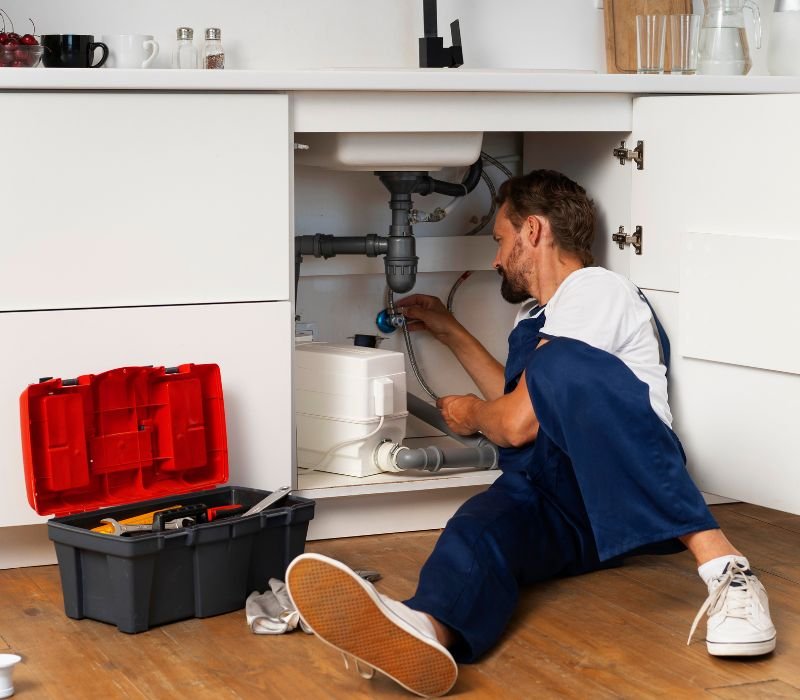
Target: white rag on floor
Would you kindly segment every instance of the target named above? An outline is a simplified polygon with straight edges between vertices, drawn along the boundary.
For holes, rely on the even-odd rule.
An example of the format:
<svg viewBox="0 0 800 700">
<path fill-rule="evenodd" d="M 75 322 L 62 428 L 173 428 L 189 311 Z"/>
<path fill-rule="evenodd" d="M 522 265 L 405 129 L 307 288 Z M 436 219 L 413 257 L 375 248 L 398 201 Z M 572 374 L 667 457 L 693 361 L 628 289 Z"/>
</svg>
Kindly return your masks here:
<svg viewBox="0 0 800 700">
<path fill-rule="evenodd" d="M 255 591 L 249 595 L 246 601 L 245 611 L 248 625 L 254 634 L 283 634 L 294 630 L 299 625 L 304 632 L 311 634 L 311 629 L 307 627 L 294 607 L 286 589 L 285 583 L 272 577 L 269 581 L 270 589 L 262 593 Z"/>
</svg>

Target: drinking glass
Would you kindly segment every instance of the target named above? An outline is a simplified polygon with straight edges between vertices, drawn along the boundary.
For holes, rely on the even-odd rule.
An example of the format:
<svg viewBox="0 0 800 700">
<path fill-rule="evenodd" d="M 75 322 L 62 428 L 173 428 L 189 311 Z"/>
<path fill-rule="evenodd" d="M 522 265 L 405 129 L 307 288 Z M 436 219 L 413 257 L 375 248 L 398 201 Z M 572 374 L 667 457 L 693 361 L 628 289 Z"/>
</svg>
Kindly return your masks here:
<svg viewBox="0 0 800 700">
<path fill-rule="evenodd" d="M 697 69 L 698 47 L 698 41 L 700 26 L 700 15 L 670 15 L 671 57 L 671 73 L 690 75 L 696 73 Z"/>
<path fill-rule="evenodd" d="M 637 73 L 652 74 L 662 73 L 664 69 L 665 37 L 666 32 L 666 15 L 636 15 L 637 56 Z"/>
</svg>

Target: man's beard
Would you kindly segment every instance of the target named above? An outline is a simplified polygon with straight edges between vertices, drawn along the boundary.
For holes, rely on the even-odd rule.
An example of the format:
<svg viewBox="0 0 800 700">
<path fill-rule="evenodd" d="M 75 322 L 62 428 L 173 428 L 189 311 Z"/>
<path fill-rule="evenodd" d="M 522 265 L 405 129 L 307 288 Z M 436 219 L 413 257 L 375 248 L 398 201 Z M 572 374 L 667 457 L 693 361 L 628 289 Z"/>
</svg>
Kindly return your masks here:
<svg viewBox="0 0 800 700">
<path fill-rule="evenodd" d="M 502 267 L 497 268 L 498 274 L 502 277 L 501 292 L 503 299 L 512 304 L 519 304 L 531 298 L 531 295 L 527 288 L 527 280 L 524 274 L 529 271 L 526 269 L 522 269 L 517 264 L 521 255 L 521 246 L 518 239 L 508 261 L 508 271 Z"/>
</svg>

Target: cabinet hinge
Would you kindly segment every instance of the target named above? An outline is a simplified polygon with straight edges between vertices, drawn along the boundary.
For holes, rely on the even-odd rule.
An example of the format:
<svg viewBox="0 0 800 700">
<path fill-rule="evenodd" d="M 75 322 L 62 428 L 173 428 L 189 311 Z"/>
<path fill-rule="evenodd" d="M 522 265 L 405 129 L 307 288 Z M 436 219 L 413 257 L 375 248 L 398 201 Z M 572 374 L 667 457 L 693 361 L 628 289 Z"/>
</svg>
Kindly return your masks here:
<svg viewBox="0 0 800 700">
<path fill-rule="evenodd" d="M 614 148 L 613 151 L 613 157 L 619 159 L 620 164 L 623 165 L 628 161 L 635 161 L 638 170 L 643 170 L 644 166 L 644 141 L 638 141 L 635 149 L 631 150 L 627 149 L 625 141 L 622 141 L 620 147 Z"/>
<path fill-rule="evenodd" d="M 633 234 L 626 234 L 624 226 L 619 226 L 618 232 L 612 235 L 612 240 L 619 245 L 620 250 L 624 249 L 625 245 L 633 245 L 636 255 L 642 255 L 642 246 L 643 230 L 641 226 L 636 226 Z"/>
</svg>

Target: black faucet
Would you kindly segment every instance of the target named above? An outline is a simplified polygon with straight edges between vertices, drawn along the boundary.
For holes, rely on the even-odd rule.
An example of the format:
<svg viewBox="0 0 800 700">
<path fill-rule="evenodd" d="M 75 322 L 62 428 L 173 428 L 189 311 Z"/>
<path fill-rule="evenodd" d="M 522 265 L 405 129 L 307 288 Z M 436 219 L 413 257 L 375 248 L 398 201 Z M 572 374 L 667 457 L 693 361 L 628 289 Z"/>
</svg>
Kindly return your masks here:
<svg viewBox="0 0 800 700">
<path fill-rule="evenodd" d="M 437 0 L 423 0 L 424 26 L 425 36 L 419 38 L 419 64 L 421 68 L 439 68 L 444 67 L 455 68 L 463 65 L 463 54 L 462 50 L 459 19 L 450 24 L 453 46 L 449 48 L 444 48 L 443 38 L 438 36 Z"/>
</svg>

